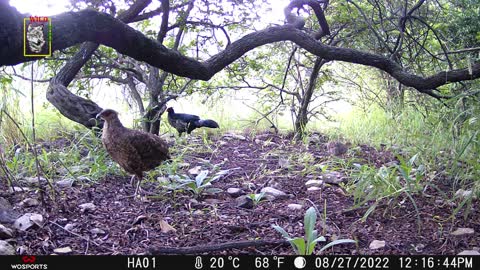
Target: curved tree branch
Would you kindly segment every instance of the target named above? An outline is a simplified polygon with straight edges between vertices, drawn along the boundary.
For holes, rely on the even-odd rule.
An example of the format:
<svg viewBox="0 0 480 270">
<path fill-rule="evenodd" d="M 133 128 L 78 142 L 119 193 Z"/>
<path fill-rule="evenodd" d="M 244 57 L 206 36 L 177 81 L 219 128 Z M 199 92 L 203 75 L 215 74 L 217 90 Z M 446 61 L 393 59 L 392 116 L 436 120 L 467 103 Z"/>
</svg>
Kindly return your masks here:
<svg viewBox="0 0 480 270">
<path fill-rule="evenodd" d="M 84 11 L 63 13 L 52 17 L 53 35 L 52 50 L 58 50 L 63 49 L 85 41 L 97 42 L 113 48 L 122 53 L 174 74 L 194 79 L 207 80 L 247 52 L 257 47 L 270 43 L 282 41 L 291 41 L 313 54 L 328 60 L 342 61 L 374 67 L 382 70 L 388 73 L 404 85 L 412 87 L 423 93 L 439 97 L 432 91 L 438 87 L 449 83 L 480 78 L 480 63 L 472 63 L 471 69 L 467 68 L 448 71 L 442 71 L 428 77 L 423 77 L 410 73 L 393 61 L 383 56 L 353 49 L 330 46 L 324 44 L 307 34 L 291 25 L 275 26 L 256 32 L 247 35 L 234 42 L 223 51 L 203 62 L 182 55 L 177 51 L 169 49 L 109 15 L 91 10 L 82 10 Z M 7 27 L 0 30 L 0 43 L 5 44 L 0 51 L 0 65 L 10 65 L 33 60 L 22 55 L 22 44 L 21 40 L 22 18 L 18 12 L 10 10 L 0 9 L 0 23 Z M 19 36 L 11 35 L 20 32 Z"/>
</svg>

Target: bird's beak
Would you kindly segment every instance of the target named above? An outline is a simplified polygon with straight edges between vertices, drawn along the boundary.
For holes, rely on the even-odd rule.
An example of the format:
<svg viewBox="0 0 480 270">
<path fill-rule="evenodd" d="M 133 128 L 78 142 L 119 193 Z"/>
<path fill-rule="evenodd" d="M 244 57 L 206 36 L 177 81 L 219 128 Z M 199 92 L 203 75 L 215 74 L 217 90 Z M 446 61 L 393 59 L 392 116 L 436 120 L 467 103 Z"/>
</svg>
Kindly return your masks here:
<svg viewBox="0 0 480 270">
<path fill-rule="evenodd" d="M 102 112 L 101 112 L 97 114 L 95 118 L 98 119 L 100 119 Z"/>
</svg>

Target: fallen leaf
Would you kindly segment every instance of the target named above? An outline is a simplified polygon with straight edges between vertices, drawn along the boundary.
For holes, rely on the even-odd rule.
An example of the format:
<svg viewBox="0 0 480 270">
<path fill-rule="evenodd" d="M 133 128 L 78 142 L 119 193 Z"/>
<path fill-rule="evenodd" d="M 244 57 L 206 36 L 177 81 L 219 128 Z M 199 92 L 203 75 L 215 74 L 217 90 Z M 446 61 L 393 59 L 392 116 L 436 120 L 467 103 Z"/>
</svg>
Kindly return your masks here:
<svg viewBox="0 0 480 270">
<path fill-rule="evenodd" d="M 164 220 L 161 220 L 160 222 L 160 226 L 162 233 L 176 232 L 176 229 L 174 228 L 170 225 Z"/>
</svg>

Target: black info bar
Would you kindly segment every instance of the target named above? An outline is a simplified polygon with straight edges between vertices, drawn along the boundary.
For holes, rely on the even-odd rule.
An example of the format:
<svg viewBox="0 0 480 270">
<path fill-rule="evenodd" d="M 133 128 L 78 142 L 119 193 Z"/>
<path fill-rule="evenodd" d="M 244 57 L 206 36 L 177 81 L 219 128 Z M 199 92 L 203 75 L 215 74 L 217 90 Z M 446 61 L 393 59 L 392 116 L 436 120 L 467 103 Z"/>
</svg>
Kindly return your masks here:
<svg viewBox="0 0 480 270">
<path fill-rule="evenodd" d="M 480 269 L 480 256 L 429 256 L 425 255 L 405 256 L 351 256 L 347 255 L 331 256 L 271 256 L 239 255 L 212 256 L 206 255 L 202 256 L 184 255 L 146 256 L 81 256 L 77 255 L 69 256 L 44 256 L 25 255 L 21 256 L 0 256 L 0 269 L 39 269 L 80 269 L 84 270 L 103 269 L 195 269 L 249 269 L 338 269 L 441 269 Z"/>
</svg>

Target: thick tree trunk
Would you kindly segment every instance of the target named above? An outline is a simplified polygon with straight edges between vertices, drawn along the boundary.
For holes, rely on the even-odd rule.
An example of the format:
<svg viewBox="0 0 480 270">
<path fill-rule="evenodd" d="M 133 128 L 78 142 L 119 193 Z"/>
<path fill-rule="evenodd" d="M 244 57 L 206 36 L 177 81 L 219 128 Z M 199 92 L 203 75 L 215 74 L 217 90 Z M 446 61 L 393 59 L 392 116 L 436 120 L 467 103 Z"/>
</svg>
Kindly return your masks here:
<svg viewBox="0 0 480 270">
<path fill-rule="evenodd" d="M 84 42 L 79 50 L 51 80 L 46 94 L 47 100 L 59 110 L 61 114 L 73 121 L 81 124 L 88 128 L 92 128 L 96 126 L 103 128 L 103 123 L 95 119 L 96 115 L 103 109 L 94 102 L 71 93 L 67 88 L 71 82 L 99 46 L 99 44 L 90 42 Z M 130 8 L 117 17 L 124 22 L 129 22 L 143 10 L 152 0 L 138 0 Z M 74 28 L 68 31 L 78 31 L 78 29 Z"/>
</svg>

